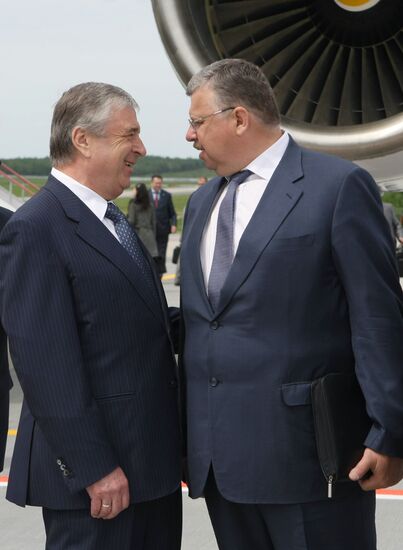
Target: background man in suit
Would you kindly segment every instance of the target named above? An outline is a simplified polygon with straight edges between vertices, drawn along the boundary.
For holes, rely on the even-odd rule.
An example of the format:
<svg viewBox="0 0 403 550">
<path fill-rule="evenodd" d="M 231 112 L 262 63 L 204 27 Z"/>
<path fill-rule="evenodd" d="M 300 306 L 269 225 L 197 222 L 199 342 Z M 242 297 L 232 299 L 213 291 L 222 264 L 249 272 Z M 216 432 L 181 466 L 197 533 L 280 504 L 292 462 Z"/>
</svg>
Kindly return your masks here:
<svg viewBox="0 0 403 550">
<path fill-rule="evenodd" d="M 8 363 L 7 338 L 3 329 L 0 325 L 0 472 L 3 468 L 8 428 L 9 408 L 9 391 L 12 386 L 12 382 L 9 371 Z M 12 212 L 0 206 L 0 230 L 2 229 L 12 213 Z"/>
<path fill-rule="evenodd" d="M 182 248 L 182 299 L 185 341 L 182 359 L 186 384 L 188 456 L 190 495 L 195 498 L 204 494 L 220 550 L 314 550 L 375 550 L 374 489 L 396 483 L 403 475 L 403 320 L 403 303 L 392 246 L 377 187 L 370 175 L 350 162 L 300 148 L 280 126 L 280 116 L 270 85 L 259 68 L 245 61 L 226 59 L 206 67 L 189 81 L 187 92 L 191 97 L 190 126 L 187 135 L 207 167 L 221 176 L 237 175 L 227 183 L 226 177 L 216 177 L 192 195 L 187 208 Z M 365 441 L 365 454 L 350 474 L 351 481 L 334 485 L 332 499 L 327 498 L 328 483 L 321 471 L 316 448 L 310 399 L 311 381 L 331 372 L 357 373 L 373 425 Z"/>
<path fill-rule="evenodd" d="M 156 236 L 159 259 L 158 266 L 160 275 L 166 272 L 166 252 L 169 234 L 176 232 L 177 218 L 171 194 L 162 189 L 163 179 L 161 175 L 153 175 L 151 179 L 150 200 L 155 207 L 156 217 Z"/>
<path fill-rule="evenodd" d="M 392 204 L 384 201 L 383 206 L 383 210 L 394 242 L 396 245 L 396 240 L 403 244 L 403 229 L 396 215 L 394 208 Z"/>
<path fill-rule="evenodd" d="M 180 460 L 177 406 L 176 369 L 163 290 L 150 258 L 131 229 L 125 217 L 111 201 L 129 187 L 133 166 L 146 152 L 141 140 L 135 100 L 122 89 L 103 83 L 84 83 L 65 92 L 56 105 L 52 122 L 50 149 L 54 167 L 47 183 L 41 191 L 18 210 L 2 233 L 0 243 L 0 302 L 2 319 L 9 338 L 11 354 L 25 397 L 11 469 L 7 498 L 15 503 L 42 506 L 47 538 L 47 549 L 180 549 L 181 526 Z M 153 334 L 153 345 L 149 346 L 149 334 Z"/>
</svg>

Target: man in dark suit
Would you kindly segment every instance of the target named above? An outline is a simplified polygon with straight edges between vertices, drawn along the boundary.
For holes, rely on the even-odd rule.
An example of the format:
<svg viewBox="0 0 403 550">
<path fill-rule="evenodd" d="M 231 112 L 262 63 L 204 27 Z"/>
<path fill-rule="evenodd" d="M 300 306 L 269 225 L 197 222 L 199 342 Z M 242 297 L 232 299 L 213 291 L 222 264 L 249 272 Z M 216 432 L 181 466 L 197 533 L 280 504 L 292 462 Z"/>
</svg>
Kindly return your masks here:
<svg viewBox="0 0 403 550">
<path fill-rule="evenodd" d="M 376 544 L 374 515 L 375 489 L 396 483 L 403 475 L 403 303 L 393 251 L 377 187 L 370 174 L 350 162 L 300 148 L 280 126 L 280 117 L 270 85 L 260 69 L 247 61 L 226 59 L 206 67 L 189 81 L 187 92 L 191 97 L 190 126 L 187 135 L 207 167 L 219 175 L 192 195 L 187 207 L 181 256 L 182 280 L 181 286 L 185 342 L 182 356 L 187 402 L 187 452 L 190 494 L 194 499 L 204 494 L 220 550 L 341 550 L 375 550 Z M 351 482 L 335 483 L 332 498 L 326 498 L 332 481 L 322 474 L 316 449 L 311 402 L 311 382 L 329 373 L 356 373 L 373 423 L 364 443 L 365 453 L 350 474 Z"/>
<path fill-rule="evenodd" d="M 2 471 L 4 466 L 4 460 L 7 436 L 8 429 L 9 407 L 9 391 L 12 386 L 12 381 L 10 376 L 8 364 L 7 341 L 6 335 L 2 327 L 0 325 L 0 471 Z M 12 213 L 12 212 L 0 206 L 0 230 L 2 229 L 8 220 Z"/>
<path fill-rule="evenodd" d="M 11 356 L 25 396 L 11 468 L 7 498 L 19 505 L 42 506 L 47 538 L 46 549 L 179 549 L 181 529 L 180 465 L 176 370 L 165 298 L 151 259 L 131 229 L 125 217 L 111 201 L 129 187 L 133 166 L 146 152 L 139 135 L 140 128 L 136 115 L 137 103 L 123 89 L 103 83 L 85 83 L 66 91 L 56 105 L 53 115 L 50 146 L 53 168 L 47 184 L 16 213 L 3 231 L 0 241 L 0 302 L 2 319 L 9 338 Z M 153 336 L 153 346 L 149 345 L 149 334 Z"/>
<path fill-rule="evenodd" d="M 388 224 L 392 238 L 396 245 L 396 240 L 403 244 L 403 230 L 401 225 L 397 217 L 393 206 L 391 203 L 383 202 L 383 208 L 384 214 Z"/>
<path fill-rule="evenodd" d="M 161 277 L 166 271 L 166 253 L 169 234 L 176 232 L 177 218 L 171 194 L 162 189 L 163 179 L 161 175 L 153 175 L 151 179 L 150 200 L 154 206 L 156 215 L 156 236 L 158 252 L 158 267 Z"/>
</svg>

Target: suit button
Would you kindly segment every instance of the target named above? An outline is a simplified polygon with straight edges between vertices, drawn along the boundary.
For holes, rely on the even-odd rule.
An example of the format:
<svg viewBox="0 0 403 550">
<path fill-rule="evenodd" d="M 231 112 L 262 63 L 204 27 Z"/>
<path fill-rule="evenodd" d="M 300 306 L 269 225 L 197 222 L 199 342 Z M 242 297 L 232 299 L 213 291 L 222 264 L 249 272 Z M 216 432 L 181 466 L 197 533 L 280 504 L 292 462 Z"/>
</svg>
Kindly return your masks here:
<svg viewBox="0 0 403 550">
<path fill-rule="evenodd" d="M 210 328 L 213 330 L 217 330 L 219 327 L 219 323 L 218 321 L 214 321 L 210 323 Z"/>
<path fill-rule="evenodd" d="M 211 387 L 216 387 L 219 383 L 218 379 L 214 377 L 212 377 L 209 382 Z"/>
<path fill-rule="evenodd" d="M 177 381 L 176 379 L 172 379 L 170 382 L 170 386 L 173 388 L 177 387 Z"/>
</svg>

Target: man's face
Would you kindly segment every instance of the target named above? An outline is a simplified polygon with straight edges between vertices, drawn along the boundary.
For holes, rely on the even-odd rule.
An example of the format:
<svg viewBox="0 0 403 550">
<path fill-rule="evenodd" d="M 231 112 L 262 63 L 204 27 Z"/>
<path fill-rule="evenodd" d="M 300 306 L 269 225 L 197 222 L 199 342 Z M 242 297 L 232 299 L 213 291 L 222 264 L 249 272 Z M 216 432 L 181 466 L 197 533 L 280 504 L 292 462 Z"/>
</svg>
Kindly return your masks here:
<svg viewBox="0 0 403 550">
<path fill-rule="evenodd" d="M 89 135 L 91 156 L 88 160 L 88 175 L 90 179 L 90 186 L 99 194 L 107 200 L 114 199 L 130 186 L 130 178 L 133 172 L 133 168 L 139 157 L 145 156 L 146 150 L 140 138 L 140 128 L 135 111 L 129 107 L 113 110 L 105 127 L 104 136 Z"/>
<path fill-rule="evenodd" d="M 228 110 L 224 112 L 207 118 L 200 124 L 196 130 L 190 125 L 186 135 L 186 140 L 193 143 L 193 147 L 200 151 L 199 157 L 209 169 L 215 170 L 218 175 L 228 175 L 232 173 L 233 153 L 232 148 L 233 138 L 235 130 L 235 123 L 232 110 Z M 223 106 L 218 104 L 213 90 L 207 86 L 203 86 L 198 89 L 192 94 L 189 115 L 191 119 L 196 119 L 210 115 L 216 111 L 230 106 Z"/>
<path fill-rule="evenodd" d="M 161 178 L 156 177 L 152 179 L 151 184 L 152 187 L 154 191 L 158 192 L 161 190 L 162 186 L 162 178 Z"/>
</svg>

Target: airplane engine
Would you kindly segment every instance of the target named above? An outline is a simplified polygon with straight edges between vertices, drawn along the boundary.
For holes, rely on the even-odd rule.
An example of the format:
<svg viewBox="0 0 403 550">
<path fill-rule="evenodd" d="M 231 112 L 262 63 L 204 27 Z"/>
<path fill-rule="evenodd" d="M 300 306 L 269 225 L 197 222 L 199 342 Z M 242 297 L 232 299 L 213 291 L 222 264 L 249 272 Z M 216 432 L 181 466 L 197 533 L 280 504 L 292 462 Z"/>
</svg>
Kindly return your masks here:
<svg viewBox="0 0 403 550">
<path fill-rule="evenodd" d="M 261 67 L 275 91 L 282 117 L 282 124 L 301 145 L 320 151 L 324 151 L 357 161 L 371 172 L 380 184 L 390 190 L 403 190 L 403 11 L 401 0 L 152 0 L 155 18 L 164 45 L 179 78 L 184 84 L 203 66 L 219 59 L 231 57 L 242 58 L 255 63 Z"/>
</svg>

